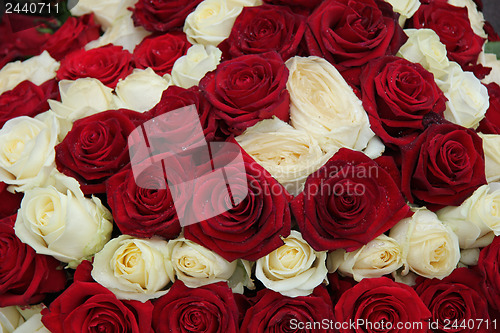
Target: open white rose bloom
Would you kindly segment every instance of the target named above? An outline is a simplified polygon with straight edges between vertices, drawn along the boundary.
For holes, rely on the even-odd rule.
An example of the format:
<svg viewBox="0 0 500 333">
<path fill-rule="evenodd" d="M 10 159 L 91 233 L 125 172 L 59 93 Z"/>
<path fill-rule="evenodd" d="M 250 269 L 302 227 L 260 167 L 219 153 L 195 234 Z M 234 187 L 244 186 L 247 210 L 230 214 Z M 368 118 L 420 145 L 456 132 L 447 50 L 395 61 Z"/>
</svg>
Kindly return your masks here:
<svg viewBox="0 0 500 333">
<path fill-rule="evenodd" d="M 174 270 L 171 263 L 171 254 L 165 240 L 159 237 L 155 237 L 151 239 L 139 239 L 126 235 L 122 235 L 109 241 L 100 252 L 95 255 L 93 264 L 92 277 L 99 283 L 110 290 L 120 299 L 137 300 L 143 302 L 151 299 L 160 297 L 168 292 L 167 285 L 175 280 Z"/>
<path fill-rule="evenodd" d="M 172 84 L 188 89 L 193 86 L 197 86 L 206 73 L 215 70 L 221 59 L 222 53 L 218 48 L 212 45 L 207 45 L 195 44 L 188 49 L 187 54 L 177 59 L 174 64 L 171 72 L 172 78 Z"/>
<path fill-rule="evenodd" d="M 292 230 L 290 236 L 284 239 L 285 244 L 269 254 L 257 260 L 255 274 L 258 280 L 262 282 L 267 288 L 275 291 L 289 297 L 306 296 L 312 293 L 314 288 L 326 280 L 327 270 L 326 265 L 327 251 L 316 252 L 304 239 L 298 231 Z"/>
</svg>

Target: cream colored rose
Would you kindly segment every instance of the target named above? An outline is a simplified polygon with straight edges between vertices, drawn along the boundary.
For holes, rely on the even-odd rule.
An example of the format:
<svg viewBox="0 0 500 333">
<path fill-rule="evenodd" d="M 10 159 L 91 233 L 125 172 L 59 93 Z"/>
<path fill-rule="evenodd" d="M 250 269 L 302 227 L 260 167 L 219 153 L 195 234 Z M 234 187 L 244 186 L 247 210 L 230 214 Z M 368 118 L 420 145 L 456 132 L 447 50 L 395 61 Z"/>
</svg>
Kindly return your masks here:
<svg viewBox="0 0 500 333">
<path fill-rule="evenodd" d="M 0 94 L 1 94 L 16 87 L 20 82 L 27 80 L 37 85 L 39 85 L 51 79 L 55 78 L 57 70 L 59 69 L 60 64 L 50 56 L 48 52 L 46 51 L 37 56 L 32 57 L 29 59 L 22 62 L 20 61 L 11 62 L 5 65 L 0 71 Z"/>
<path fill-rule="evenodd" d="M 73 178 L 54 172 L 49 180 L 55 184 L 26 191 L 22 200 L 15 224 L 16 235 L 25 243 L 31 246 L 39 254 L 50 255 L 63 262 L 68 263 L 70 267 L 76 267 L 83 259 L 87 259 L 94 254 L 102 249 L 110 238 L 113 226 L 111 213 L 105 208 L 97 197 L 86 198 L 80 190 L 78 182 Z"/>
<path fill-rule="evenodd" d="M 229 36 L 237 16 L 241 13 L 243 7 L 252 6 L 257 6 L 263 3 L 261 0 L 203 0 L 192 13 L 188 15 L 185 21 L 184 30 L 188 39 L 191 44 L 199 44 L 216 46 Z"/>
<path fill-rule="evenodd" d="M 334 66 L 324 59 L 317 57 L 296 57 L 289 59 L 286 63 L 289 70 L 289 77 L 286 85 L 291 97 L 290 111 L 291 125 L 297 129 L 305 131 L 315 138 L 326 153 L 335 153 L 341 146 L 361 151 L 375 134 L 371 131 L 367 113 L 363 108 L 362 103 Z"/>
<path fill-rule="evenodd" d="M 306 296 L 312 293 L 314 288 L 321 284 L 326 278 L 327 272 L 326 263 L 327 251 L 317 252 L 302 238 L 302 236 L 298 231 L 292 230 L 290 236 L 284 239 L 284 245 L 267 255 L 257 260 L 255 274 L 257 279 L 261 281 L 265 287 L 289 297 Z"/>
<path fill-rule="evenodd" d="M 456 124 L 469 128 L 475 128 L 484 117 L 486 112 L 489 107 L 489 97 L 487 89 L 473 73 L 469 72 L 464 72 L 457 63 L 451 62 L 446 74 L 435 81 L 444 94 L 447 99 L 444 115 L 446 119 Z"/>
<path fill-rule="evenodd" d="M 402 26 L 403 26 L 406 19 L 411 18 L 415 12 L 419 9 L 420 5 L 421 4 L 419 0 L 384 0 L 387 2 L 391 4 L 393 8 L 394 11 L 400 14 L 400 17 L 399 21 L 401 25 Z"/>
<path fill-rule="evenodd" d="M 460 251 L 458 238 L 449 227 L 442 223 L 434 213 L 424 208 L 417 210 L 412 217 L 401 220 L 397 225 L 390 230 L 389 236 L 397 241 L 403 247 L 403 257 L 404 269 L 402 273 L 403 276 L 411 270 L 417 274 L 427 278 L 436 278 L 441 279 L 449 275 L 456 267 L 460 258 Z"/>
<path fill-rule="evenodd" d="M 249 268 L 249 262 L 240 263 L 240 260 L 229 262 L 216 253 L 209 250 L 208 249 L 181 236 L 176 239 L 168 241 L 168 245 L 172 263 L 177 279 L 183 281 L 185 285 L 191 288 L 196 288 L 205 285 L 222 281 L 228 282 L 229 287 L 236 289 L 242 293 L 244 286 L 254 287 L 250 277 L 251 271 L 244 269 L 245 265 Z M 237 274 L 240 268 L 245 275 Z"/>
<path fill-rule="evenodd" d="M 85 47 L 86 50 L 100 47 L 111 43 L 115 45 L 120 46 L 132 53 L 137 45 L 147 36 L 151 34 L 142 27 L 135 27 L 132 17 L 132 12 L 126 11 L 123 15 L 119 16 L 112 22 L 110 26 L 101 37 L 88 43 Z"/>
<path fill-rule="evenodd" d="M 358 282 L 365 278 L 371 278 L 380 277 L 387 274 L 391 274 L 403 266 L 402 255 L 402 249 L 399 243 L 386 235 L 382 234 L 359 249 L 352 252 L 347 252 L 341 249 L 329 253 L 327 261 L 329 272 L 331 273 L 338 271 L 344 275 L 351 277 Z"/>
<path fill-rule="evenodd" d="M 398 51 L 397 56 L 404 58 L 412 62 L 421 64 L 427 70 L 434 74 L 435 78 L 439 78 L 448 73 L 449 62 L 445 45 L 441 43 L 438 35 L 432 29 L 405 29 L 404 31 L 409 38 L 403 46 Z"/>
<path fill-rule="evenodd" d="M 203 46 L 205 45 L 195 44 L 188 49 L 187 54 L 177 59 L 174 64 L 171 72 L 172 78 L 172 84 L 188 89 L 193 86 L 197 86 L 200 80 L 210 71 L 215 70 L 221 59 L 222 53 L 218 48 L 212 45 Z"/>
<path fill-rule="evenodd" d="M 0 333 L 51 333 L 42 323 L 41 320 L 42 317 L 40 312 L 45 307 L 41 304 L 37 305 L 29 306 L 12 306 L 0 308 Z"/>
<path fill-rule="evenodd" d="M 134 69 L 134 71 L 123 80 L 119 81 L 115 90 L 118 97 L 118 103 L 120 107 L 140 112 L 144 112 L 149 110 L 159 102 L 164 90 L 166 90 L 170 84 L 168 73 L 165 78 L 158 75 L 150 68 L 144 70 L 140 69 Z"/>
<path fill-rule="evenodd" d="M 467 10 L 469 19 L 473 32 L 477 35 L 483 38 L 487 39 L 487 35 L 484 30 L 484 22 L 485 20 L 482 12 L 478 11 L 476 3 L 472 0 L 448 0 L 448 3 L 454 6 L 459 7 L 465 7 Z"/>
<path fill-rule="evenodd" d="M 69 0 L 71 5 L 76 3 L 75 7 L 68 6 L 72 9 L 70 11 L 73 16 L 81 16 L 87 14 L 94 13 L 96 21 L 106 30 L 111 27 L 114 21 L 120 17 L 126 15 L 129 7 L 133 7 L 138 0 Z"/>
<path fill-rule="evenodd" d="M 478 63 L 479 63 L 486 67 L 492 68 L 491 72 L 482 80 L 480 81 L 484 83 L 484 84 L 488 84 L 494 82 L 498 84 L 500 84 L 500 60 L 498 60 L 496 55 L 494 54 L 487 53 L 483 52 L 481 52 L 478 58 Z"/>
<path fill-rule="evenodd" d="M 333 155 L 324 153 L 316 140 L 305 131 L 295 129 L 288 124 L 275 117 L 271 119 L 262 120 L 255 125 L 249 128 L 241 135 L 235 138 L 236 140 L 246 152 L 250 155 L 279 182 L 283 185 L 290 194 L 297 195 L 303 190 L 304 183 L 309 175 L 319 169 Z"/>
<path fill-rule="evenodd" d="M 450 206 L 442 209 L 436 212 L 440 220 L 451 227 L 459 239 L 460 248 L 467 249 L 481 247 L 485 247 L 493 241 L 494 236 L 500 236 L 500 183 L 492 183 L 480 187 L 467 199 L 459 207 Z"/>
<path fill-rule="evenodd" d="M 500 135 L 477 133 L 482 138 L 483 142 L 483 147 L 485 159 L 485 173 L 488 183 L 500 181 Z"/>
<path fill-rule="evenodd" d="M 168 292 L 166 288 L 170 282 L 175 280 L 174 270 L 171 264 L 171 257 L 167 243 L 164 239 L 157 237 L 150 239 L 138 239 L 128 235 L 122 235 L 117 238 L 113 239 L 107 243 L 101 251 L 95 255 L 91 274 L 95 281 L 112 291 L 119 299 L 136 300 L 143 302 L 151 299 L 160 297 Z"/>
<path fill-rule="evenodd" d="M 59 124 L 53 112 L 49 111 L 38 115 L 34 118 L 26 117 L 26 116 L 14 118 L 6 122 L 0 131 L 0 180 L 8 184 L 12 185 L 10 189 L 18 192 L 22 192 L 34 187 L 41 186 L 47 179 L 55 165 L 55 152 L 54 148 L 58 141 Z"/>
</svg>

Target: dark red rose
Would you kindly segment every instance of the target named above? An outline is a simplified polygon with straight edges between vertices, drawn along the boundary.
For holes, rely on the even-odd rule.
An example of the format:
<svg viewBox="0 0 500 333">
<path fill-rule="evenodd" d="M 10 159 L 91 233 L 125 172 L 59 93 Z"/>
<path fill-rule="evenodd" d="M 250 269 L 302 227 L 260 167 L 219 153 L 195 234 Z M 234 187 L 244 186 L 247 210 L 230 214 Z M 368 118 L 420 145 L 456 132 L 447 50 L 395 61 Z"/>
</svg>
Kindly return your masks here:
<svg viewBox="0 0 500 333">
<path fill-rule="evenodd" d="M 486 325 L 490 320 L 488 312 L 488 305 L 480 288 L 483 281 L 479 275 L 472 270 L 465 268 L 456 268 L 452 274 L 442 280 L 434 279 L 428 279 L 418 278 L 415 288 L 421 299 L 431 312 L 432 316 L 431 322 L 436 322 L 439 327 L 434 327 L 433 332 L 470 332 L 481 333 L 492 332 L 491 325 Z M 454 323 L 458 323 L 454 329 L 453 325 Z M 480 320 L 484 321 L 480 324 Z"/>
<path fill-rule="evenodd" d="M 424 115 L 430 112 L 442 115 L 446 107 L 446 99 L 443 93 L 435 83 L 433 74 L 424 69 L 420 64 L 410 62 L 402 58 L 391 56 L 386 56 L 370 62 L 363 71 L 361 77 L 361 85 L 363 105 L 369 116 L 371 128 L 382 140 L 385 144 L 395 148 L 412 142 L 424 129 L 422 121 Z"/>
<path fill-rule="evenodd" d="M 308 9 L 312 9 L 320 4 L 322 0 L 264 0 L 265 3 L 269 3 L 271 4 L 288 6 L 297 7 Z"/>
<path fill-rule="evenodd" d="M 308 177 L 303 191 L 291 203 L 292 211 L 296 218 L 304 239 L 317 251 L 343 249 L 350 251 L 357 249 L 391 228 L 402 219 L 409 216 L 409 208 L 390 174 L 363 153 L 342 148 L 320 169 Z"/>
<path fill-rule="evenodd" d="M 92 266 L 90 262 L 85 261 L 77 267 L 74 278 L 75 282 L 53 301 L 48 308 L 42 310 L 42 323 L 53 333 L 79 332 L 83 333 L 100 332 L 114 333 L 119 332 L 142 333 L 152 333 L 151 324 L 153 305 L 149 301 L 145 303 L 134 301 L 118 300 L 112 292 L 91 280 L 90 273 Z"/>
<path fill-rule="evenodd" d="M 78 50 L 68 55 L 61 61 L 61 65 L 57 73 L 58 80 L 74 80 L 81 78 L 89 77 L 98 79 L 105 85 L 111 88 L 115 88 L 119 80 L 124 78 L 130 74 L 133 70 L 131 63 L 132 55 L 120 46 L 109 44 L 108 45 L 86 51 L 84 50 Z"/>
<path fill-rule="evenodd" d="M 61 27 L 52 35 L 44 46 L 44 49 L 48 51 L 53 58 L 59 61 L 71 52 L 82 49 L 89 42 L 100 37 L 100 27 L 95 23 L 93 13 L 79 17 L 69 17 Z"/>
<path fill-rule="evenodd" d="M 2 204 L 0 207 L 0 219 L 2 219 L 15 214 L 20 207 L 20 204 L 24 194 L 19 192 L 14 194 L 8 191 L 7 188 L 9 185 L 3 182 L 0 182 L 0 201 Z"/>
<path fill-rule="evenodd" d="M 328 282 L 327 289 L 328 289 L 332 302 L 332 304 L 336 304 L 339 300 L 343 293 L 358 283 L 354 279 L 347 277 L 342 276 L 337 272 L 327 274 Z"/>
<path fill-rule="evenodd" d="M 315 329 L 308 329 L 306 325 L 312 325 L 315 323 L 327 323 L 333 327 L 333 307 L 327 291 L 324 286 L 317 286 L 311 295 L 291 298 L 269 289 L 264 289 L 259 292 L 256 297 L 255 304 L 247 310 L 242 324 L 240 330 L 241 333 L 279 332 L 331 332 L 334 330 L 329 328 L 313 326 Z"/>
<path fill-rule="evenodd" d="M 153 328 L 156 333 L 172 332 L 227 333 L 234 333 L 238 332 L 238 324 L 239 310 L 232 292 L 225 282 L 221 282 L 207 285 L 192 289 L 185 286 L 182 281 L 177 280 L 173 285 L 167 294 L 158 299 L 154 304 L 153 317 Z"/>
<path fill-rule="evenodd" d="M 432 124 L 410 144 L 401 148 L 402 152 L 402 192 L 410 202 L 425 205 L 428 209 L 435 211 L 446 206 L 458 206 L 480 186 L 486 184 L 484 155 L 481 139 L 474 130 L 465 128 L 458 125 L 443 121 L 443 123 L 436 123 Z"/>
<path fill-rule="evenodd" d="M 472 29 L 468 16 L 467 8 L 463 7 L 456 7 L 443 0 L 439 0 L 426 3 L 422 3 L 418 10 L 413 16 L 411 20 L 411 26 L 418 29 L 425 28 L 434 30 L 439 37 L 441 42 L 446 46 L 448 58 L 458 63 L 462 66 L 469 64 L 476 64 L 478 56 L 481 51 L 484 43 L 484 39 L 475 34 Z"/>
<path fill-rule="evenodd" d="M 54 293 L 64 289 L 66 282 L 66 275 L 59 262 L 52 257 L 38 254 L 29 246 L 21 242 L 14 232 L 14 224 L 17 217 L 14 215 L 0 220 L 0 307 L 15 305 L 22 305 L 33 304 L 41 302 L 48 293 Z"/>
<path fill-rule="evenodd" d="M 383 1 L 375 0 L 327 0 L 314 10 L 307 20 L 307 26 L 305 37 L 309 54 L 322 57 L 336 66 L 348 83 L 358 85 L 361 67 L 373 60 L 384 55 L 395 55 L 407 38 L 398 22 L 398 15 L 394 13 L 391 5 Z"/>
<path fill-rule="evenodd" d="M 214 106 L 217 117 L 221 119 L 225 127 L 221 129 L 227 134 L 239 135 L 247 128 L 257 123 L 258 121 L 276 116 L 284 121 L 289 121 L 289 94 L 285 87 L 288 77 L 288 70 L 280 56 L 275 51 L 262 54 L 246 55 L 222 62 L 215 71 L 208 73 L 200 82 L 200 88 L 204 93 L 209 102 Z"/>
<path fill-rule="evenodd" d="M 378 278 L 366 278 L 344 293 L 335 307 L 335 318 L 337 322 L 346 323 L 354 322 L 360 324 L 356 329 L 346 325 L 340 329 L 341 333 L 367 332 L 414 333 L 423 333 L 428 331 L 428 325 L 427 321 L 431 316 L 430 312 L 412 288 L 402 283 L 397 283 L 386 277 Z M 376 324 L 384 325 L 378 329 L 368 326 Z M 403 328 L 399 328 L 398 325 L 402 324 Z"/>
<path fill-rule="evenodd" d="M 187 40 L 185 34 L 181 32 L 174 32 L 161 35 L 147 37 L 134 49 L 133 60 L 136 68 L 144 69 L 150 67 L 159 75 L 170 74 L 175 61 L 182 56 L 186 54 L 187 50 L 191 45 Z"/>
<path fill-rule="evenodd" d="M 180 29 L 183 27 L 186 18 L 196 7 L 202 0 L 171 0 L 167 1 L 163 0 L 139 0 L 135 5 L 132 16 L 135 26 L 143 26 L 146 30 L 156 32 L 163 32 Z"/>
<path fill-rule="evenodd" d="M 489 107 L 485 115 L 485 117 L 480 123 L 477 131 L 481 132 L 485 134 L 500 134 L 500 87 L 497 83 L 493 82 L 486 85 L 488 90 L 489 98 Z"/>
<path fill-rule="evenodd" d="M 212 182 L 196 183 L 194 190 L 198 202 L 203 203 L 198 209 L 197 220 L 202 222 L 189 225 L 184 228 L 185 237 L 217 253 L 229 261 L 241 258 L 253 261 L 264 256 L 283 245 L 282 237 L 286 237 L 290 234 L 291 222 L 289 203 L 291 197 L 281 185 L 264 169 L 242 150 L 246 174 L 234 169 L 225 168 L 225 173 L 233 180 L 237 179 L 248 184 L 248 194 L 236 206 L 221 214 L 209 219 L 204 218 L 202 213 L 229 201 L 220 189 L 221 185 L 226 189 L 226 183 L 216 183 Z M 227 163 L 216 160 L 214 164 L 223 165 Z M 237 197 L 237 192 L 232 194 Z M 215 192 L 221 194 L 216 196 Z"/>
<path fill-rule="evenodd" d="M 23 81 L 17 85 L 14 89 L 7 91 L 0 95 L 0 128 L 10 119 L 21 116 L 28 116 L 33 117 L 40 113 L 47 111 L 50 108 L 47 102 L 50 92 L 47 86 L 38 86 L 29 81 Z"/>
<path fill-rule="evenodd" d="M 85 194 L 106 192 L 104 181 L 118 172 L 129 163 L 128 144 L 128 136 L 144 119 L 144 114 L 128 110 L 109 110 L 76 121 L 71 130 L 60 144 L 56 145 L 56 164 L 59 171 L 69 176 L 76 178 L 80 183 L 82 190 Z"/>
<path fill-rule="evenodd" d="M 248 54 L 254 54 L 272 51 L 278 52 L 284 61 L 297 54 L 297 50 L 303 36 L 305 29 L 305 22 L 304 17 L 293 13 L 288 7 L 282 6 L 263 5 L 254 7 L 245 7 L 242 12 L 237 18 L 232 28 L 230 36 L 217 46 L 222 50 L 224 59 L 229 59 Z"/>
<path fill-rule="evenodd" d="M 487 33 L 489 42 L 495 42 L 500 41 L 500 37 L 493 27 L 490 22 L 486 21 L 484 22 L 484 26 L 483 28 L 486 33 Z"/>
<path fill-rule="evenodd" d="M 495 237 L 492 243 L 483 249 L 481 250 L 478 263 L 478 267 L 483 277 L 482 290 L 490 306 L 495 310 L 500 311 L 500 237 Z"/>
</svg>

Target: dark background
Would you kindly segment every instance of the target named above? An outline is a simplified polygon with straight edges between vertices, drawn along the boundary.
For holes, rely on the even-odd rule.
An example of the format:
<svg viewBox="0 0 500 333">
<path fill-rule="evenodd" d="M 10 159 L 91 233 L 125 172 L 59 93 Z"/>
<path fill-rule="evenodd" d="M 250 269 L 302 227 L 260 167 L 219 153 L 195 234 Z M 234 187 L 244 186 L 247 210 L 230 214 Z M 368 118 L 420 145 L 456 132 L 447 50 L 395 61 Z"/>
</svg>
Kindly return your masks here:
<svg viewBox="0 0 500 333">
<path fill-rule="evenodd" d="M 485 19 L 491 23 L 495 29 L 496 33 L 500 33 L 500 0 L 483 0 L 483 13 L 485 17 Z"/>
</svg>

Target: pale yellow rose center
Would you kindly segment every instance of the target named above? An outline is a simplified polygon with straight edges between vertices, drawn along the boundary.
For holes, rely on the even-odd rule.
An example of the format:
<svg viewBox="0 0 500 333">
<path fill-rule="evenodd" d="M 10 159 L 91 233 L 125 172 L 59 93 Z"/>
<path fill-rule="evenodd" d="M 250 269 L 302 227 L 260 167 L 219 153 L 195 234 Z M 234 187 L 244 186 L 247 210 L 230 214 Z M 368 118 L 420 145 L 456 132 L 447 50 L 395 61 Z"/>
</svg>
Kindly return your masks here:
<svg viewBox="0 0 500 333">
<path fill-rule="evenodd" d="M 125 245 L 119 248 L 116 258 L 115 263 L 114 271 L 116 276 L 124 278 L 133 283 L 139 284 L 142 288 L 146 288 L 146 277 L 145 264 L 144 260 L 142 256 L 142 252 L 136 244 L 132 242 L 130 242 Z"/>
</svg>

